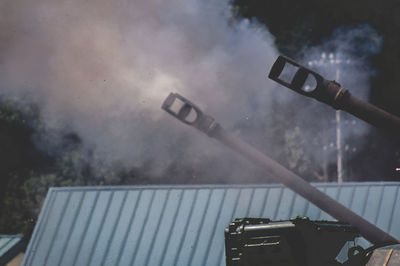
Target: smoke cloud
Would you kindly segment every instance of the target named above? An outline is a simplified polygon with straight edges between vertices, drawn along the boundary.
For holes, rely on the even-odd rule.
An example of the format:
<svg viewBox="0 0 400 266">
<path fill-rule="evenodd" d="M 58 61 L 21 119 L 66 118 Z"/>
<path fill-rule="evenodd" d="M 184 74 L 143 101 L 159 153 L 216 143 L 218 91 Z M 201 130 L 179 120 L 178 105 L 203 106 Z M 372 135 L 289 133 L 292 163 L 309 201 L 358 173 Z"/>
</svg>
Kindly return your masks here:
<svg viewBox="0 0 400 266">
<path fill-rule="evenodd" d="M 192 162 L 205 155 L 218 158 L 221 151 L 209 140 L 169 117 L 160 108 L 162 102 L 170 92 L 175 91 L 194 101 L 229 127 L 239 119 L 253 111 L 254 102 L 264 106 L 268 95 L 265 88 L 270 86 L 266 76 L 266 65 L 271 65 L 277 54 L 273 44 L 273 39 L 267 31 L 247 21 L 235 22 L 230 16 L 228 2 L 208 3 L 201 1 L 127 1 L 123 0 L 109 1 L 56 1 L 36 0 L 27 2 L 17 1 L 3 1 L 1 9 L 1 48 L 0 75 L 2 94 L 10 97 L 25 98 L 39 105 L 48 134 L 41 137 L 42 145 L 57 142 L 57 136 L 66 131 L 76 132 L 82 140 L 84 150 L 94 150 L 102 161 L 115 163 L 128 168 L 138 166 L 151 160 L 155 166 L 152 170 L 159 174 L 173 161 Z"/>
<path fill-rule="evenodd" d="M 7 0 L 0 3 L 0 84 L 1 95 L 35 103 L 41 108 L 41 119 L 45 125 L 44 135 L 37 136 L 38 143 L 47 149 L 54 151 L 61 135 L 67 132 L 75 132 L 82 141 L 82 154 L 93 151 L 101 164 L 94 167 L 99 169 L 105 165 L 117 165 L 122 168 L 139 167 L 151 161 L 151 174 L 162 177 L 164 171 L 174 163 L 195 168 L 205 176 L 216 176 L 231 180 L 241 180 L 253 174 L 254 169 L 211 140 L 170 117 L 160 109 L 162 102 L 170 92 L 177 92 L 191 100 L 227 128 L 232 129 L 235 134 L 243 132 L 242 124 L 246 124 L 246 134 L 264 150 L 277 143 L 267 142 L 266 132 L 259 132 L 258 123 L 270 123 L 266 120 L 275 112 L 270 101 L 290 101 L 292 93 L 273 84 L 266 76 L 278 54 L 273 38 L 267 29 L 254 22 L 232 19 L 228 1 L 200 1 L 120 0 L 50 1 L 46 0 L 16 1 Z M 349 39 L 339 32 L 333 38 L 341 48 Z M 354 52 L 348 49 L 339 55 Z M 312 54 L 320 54 L 315 47 Z"/>
<path fill-rule="evenodd" d="M 342 27 L 335 30 L 330 37 L 325 40 L 319 46 L 305 48 L 302 52 L 302 63 L 312 69 L 319 73 L 329 80 L 335 80 L 350 91 L 355 96 L 365 101 L 369 101 L 370 79 L 374 76 L 375 71 L 371 66 L 369 61 L 372 57 L 380 52 L 382 45 L 382 39 L 372 27 L 366 24 Z M 306 127 L 302 130 L 307 137 L 309 143 L 315 143 L 315 139 L 318 138 L 317 145 L 323 149 L 317 150 L 314 144 L 305 146 L 307 152 L 319 165 L 323 166 L 332 165 L 336 168 L 338 156 L 338 140 L 337 135 L 339 130 L 340 137 L 341 155 L 343 163 L 351 159 L 366 143 L 366 135 L 372 126 L 344 112 L 336 113 L 330 108 L 319 102 L 313 101 L 300 113 L 297 119 L 302 120 L 312 119 L 318 113 L 318 119 L 315 123 L 320 124 L 315 127 Z M 348 171 L 349 166 L 344 165 L 344 177 L 347 179 Z M 315 131 L 316 127 L 320 130 Z M 314 134 L 318 131 L 318 135 Z"/>
</svg>

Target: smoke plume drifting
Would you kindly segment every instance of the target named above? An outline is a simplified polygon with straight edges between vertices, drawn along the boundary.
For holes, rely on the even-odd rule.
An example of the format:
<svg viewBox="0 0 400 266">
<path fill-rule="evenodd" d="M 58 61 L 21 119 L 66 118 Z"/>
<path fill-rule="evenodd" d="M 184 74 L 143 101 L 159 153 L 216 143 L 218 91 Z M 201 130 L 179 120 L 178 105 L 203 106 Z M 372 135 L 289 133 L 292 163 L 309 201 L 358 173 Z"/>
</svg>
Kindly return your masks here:
<svg viewBox="0 0 400 266">
<path fill-rule="evenodd" d="M 162 102 L 170 92 L 178 92 L 194 102 L 206 112 L 214 116 L 224 127 L 236 129 L 236 133 L 240 134 L 241 128 L 237 126 L 253 117 L 266 118 L 275 111 L 270 104 L 271 98 L 284 100 L 290 93 L 280 87 L 279 92 L 272 92 L 276 85 L 267 79 L 267 73 L 277 56 L 273 38 L 265 28 L 248 20 L 238 21 L 231 17 L 228 0 L 215 3 L 208 1 L 113 0 L 57 1 L 40 0 L 24 1 L 6 0 L 0 3 L 0 83 L 2 95 L 36 103 L 40 107 L 42 120 L 45 124 L 47 134 L 40 136 L 40 144 L 52 150 L 63 132 L 75 132 L 82 141 L 82 153 L 92 150 L 103 164 L 116 164 L 127 169 L 151 162 L 153 174 L 160 176 L 174 161 L 182 164 L 202 167 L 202 172 L 208 175 L 246 177 L 249 173 L 249 167 L 240 164 L 238 159 L 214 142 L 171 118 L 160 109 Z M 261 143 L 264 133 L 255 126 L 253 130 Z M 205 158 L 214 164 L 208 168 L 200 161 Z M 265 143 L 264 148 L 274 143 Z"/>
<path fill-rule="evenodd" d="M 116 162 L 126 167 L 138 166 L 150 160 L 159 166 L 154 171 L 162 172 L 173 160 L 191 161 L 195 154 L 212 154 L 217 150 L 212 143 L 174 121 L 160 110 L 163 99 L 173 90 L 194 101 L 228 125 L 253 111 L 254 101 L 265 106 L 267 91 L 266 66 L 272 64 L 277 54 L 273 46 L 273 40 L 268 32 L 247 21 L 236 22 L 230 17 L 228 2 L 208 3 L 201 1 L 129 1 L 125 0 L 107 1 L 55 1 L 35 0 L 30 2 L 12 1 L 3 1 L 1 8 L 1 31 L 0 77 L 2 94 L 9 97 L 25 98 L 38 104 L 48 132 L 54 133 L 45 137 L 47 144 L 57 141 L 57 134 L 68 130 L 77 133 L 82 140 L 85 149 L 93 150 L 105 161 Z M 181 142 L 185 144 L 185 149 L 179 148 Z"/>
<path fill-rule="evenodd" d="M 370 58 L 380 52 L 382 44 L 382 39 L 372 27 L 366 24 L 338 28 L 325 40 L 319 45 L 315 47 L 308 47 L 303 52 L 302 64 L 316 71 L 322 75 L 327 79 L 336 81 L 346 88 L 355 96 L 365 101 L 369 101 L 370 81 L 375 72 L 369 62 Z M 318 112 L 318 120 L 314 123 L 320 123 L 317 136 L 315 133 L 315 127 L 305 127 L 304 134 L 308 136 L 310 144 L 315 138 L 319 138 L 318 144 L 322 149 L 315 149 L 315 145 L 308 145 L 306 153 L 311 155 L 319 165 L 325 168 L 332 164 L 336 169 L 339 156 L 344 164 L 348 161 L 367 144 L 365 140 L 367 134 L 371 128 L 369 124 L 341 111 L 336 113 L 330 108 L 323 106 L 324 104 L 315 101 L 306 107 L 297 119 L 302 120 L 312 119 Z M 345 165 L 343 170 L 345 180 L 348 179 L 350 165 Z M 338 155 L 339 145 L 341 150 L 341 155 Z"/>
</svg>

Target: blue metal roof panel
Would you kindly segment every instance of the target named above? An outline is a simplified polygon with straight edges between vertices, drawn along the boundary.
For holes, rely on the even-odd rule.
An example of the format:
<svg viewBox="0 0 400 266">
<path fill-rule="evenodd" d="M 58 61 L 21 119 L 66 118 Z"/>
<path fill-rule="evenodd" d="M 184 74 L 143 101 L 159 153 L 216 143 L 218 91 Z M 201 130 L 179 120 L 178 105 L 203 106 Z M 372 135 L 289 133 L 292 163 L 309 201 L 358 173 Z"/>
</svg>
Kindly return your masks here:
<svg viewBox="0 0 400 266">
<path fill-rule="evenodd" d="M 0 235 L 0 265 L 5 265 L 11 260 L 19 253 L 23 251 L 26 246 L 24 243 L 23 236 L 23 235 L 18 234 L 20 235 Z"/>
<path fill-rule="evenodd" d="M 0 235 L 0 257 L 4 255 L 6 253 L 22 239 L 22 235 Z"/>
<path fill-rule="evenodd" d="M 331 217 L 292 191 L 279 185 L 198 185 L 180 186 L 137 186 L 50 188 L 24 259 L 24 265 L 224 265 L 224 229 L 235 217 L 267 217 L 273 219 L 286 219 L 299 215 L 308 216 L 312 219 L 330 219 Z M 399 191 L 400 183 L 357 183 L 331 184 L 315 184 L 315 186 L 398 238 L 400 237 L 400 195 Z"/>
</svg>

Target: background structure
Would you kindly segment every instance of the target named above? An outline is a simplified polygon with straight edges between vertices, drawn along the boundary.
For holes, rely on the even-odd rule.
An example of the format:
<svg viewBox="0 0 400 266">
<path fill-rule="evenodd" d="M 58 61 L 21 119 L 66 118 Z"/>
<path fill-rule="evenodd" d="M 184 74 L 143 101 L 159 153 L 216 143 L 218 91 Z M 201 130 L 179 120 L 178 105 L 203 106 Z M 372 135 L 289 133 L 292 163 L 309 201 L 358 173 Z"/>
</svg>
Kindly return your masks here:
<svg viewBox="0 0 400 266">
<path fill-rule="evenodd" d="M 277 185 L 194 185 L 190 186 L 96 187 L 56 188 L 49 191 L 46 201 L 24 259 L 24 265 L 219 265 L 225 265 L 224 244 L 224 230 L 234 218 L 245 217 L 268 217 L 272 219 L 288 219 L 299 215 L 321 220 L 332 219 L 313 205 L 283 186 Z M 374 224 L 396 237 L 400 237 L 400 229 L 397 222 L 400 218 L 400 183 L 349 183 L 344 185 L 332 184 L 316 184 L 317 188 L 322 190 Z M 368 246 L 366 240 L 358 239 L 356 244 Z"/>
</svg>

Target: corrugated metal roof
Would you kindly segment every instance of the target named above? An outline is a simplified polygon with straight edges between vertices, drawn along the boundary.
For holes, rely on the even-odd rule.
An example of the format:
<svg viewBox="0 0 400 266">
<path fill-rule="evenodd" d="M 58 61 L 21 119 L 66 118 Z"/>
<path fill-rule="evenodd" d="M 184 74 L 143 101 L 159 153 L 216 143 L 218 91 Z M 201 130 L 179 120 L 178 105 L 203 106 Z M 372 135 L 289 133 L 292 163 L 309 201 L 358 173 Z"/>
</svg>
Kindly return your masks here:
<svg viewBox="0 0 400 266">
<path fill-rule="evenodd" d="M 9 262 L 9 261 L 26 247 L 23 243 L 23 235 L 0 235 L 0 265 L 4 265 Z"/>
<path fill-rule="evenodd" d="M 24 259 L 24 265 L 189 265 L 225 265 L 224 246 L 224 230 L 235 217 L 264 217 L 274 219 L 287 219 L 298 215 L 307 216 L 313 219 L 332 219 L 328 215 L 298 195 L 280 185 L 197 185 L 192 186 L 157 186 L 51 188 L 48 194 Z M 333 184 L 315 184 L 317 187 L 389 233 L 400 239 L 400 183 L 355 183 Z"/>
</svg>

